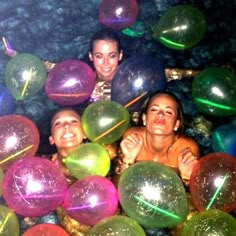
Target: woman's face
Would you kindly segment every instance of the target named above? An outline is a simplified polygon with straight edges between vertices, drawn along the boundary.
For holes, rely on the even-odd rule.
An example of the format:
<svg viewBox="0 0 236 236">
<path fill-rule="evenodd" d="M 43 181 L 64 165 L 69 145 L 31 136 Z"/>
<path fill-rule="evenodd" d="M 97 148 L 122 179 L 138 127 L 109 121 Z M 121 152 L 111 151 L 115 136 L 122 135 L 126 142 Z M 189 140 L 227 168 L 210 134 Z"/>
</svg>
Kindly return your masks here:
<svg viewBox="0 0 236 236">
<path fill-rule="evenodd" d="M 96 40 L 93 45 L 93 52 L 89 52 L 89 57 L 92 62 L 93 60 L 94 67 L 97 74 L 99 80 L 106 81 L 111 81 L 117 69 L 119 62 L 122 58 L 122 51 L 120 52 L 118 51 L 117 42 L 109 40 Z"/>
<path fill-rule="evenodd" d="M 81 122 L 80 117 L 75 111 L 71 110 L 65 110 L 57 113 L 52 120 L 51 125 L 51 135 L 49 139 L 50 144 L 55 144 L 57 150 L 64 149 L 72 149 L 78 147 L 83 141 L 85 137 L 81 126 Z"/>
<path fill-rule="evenodd" d="M 163 135 L 168 135 L 174 132 L 174 129 L 179 128 L 180 122 L 177 118 L 177 112 L 178 106 L 174 100 L 169 96 L 164 94 L 160 95 L 159 95 L 152 100 L 147 110 L 147 114 L 143 114 L 143 123 L 146 124 L 147 131 L 151 133 Z"/>
</svg>

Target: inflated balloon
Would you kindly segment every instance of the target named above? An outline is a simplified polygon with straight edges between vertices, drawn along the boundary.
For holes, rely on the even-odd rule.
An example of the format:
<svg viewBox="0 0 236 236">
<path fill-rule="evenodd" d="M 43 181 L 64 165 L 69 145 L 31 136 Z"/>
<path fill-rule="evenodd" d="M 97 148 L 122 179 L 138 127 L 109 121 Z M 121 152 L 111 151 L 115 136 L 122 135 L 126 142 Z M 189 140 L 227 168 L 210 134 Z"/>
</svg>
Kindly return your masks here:
<svg viewBox="0 0 236 236">
<path fill-rule="evenodd" d="M 33 55 L 25 53 L 20 53 L 11 59 L 8 63 L 5 70 L 5 81 L 6 85 L 16 100 L 21 100 L 29 98 L 33 96 L 39 92 L 43 87 L 46 79 L 47 73 L 46 69 L 42 61 L 37 57 Z"/>
<path fill-rule="evenodd" d="M 206 31 L 207 26 L 205 18 L 201 11 L 196 8 L 189 5 L 179 5 L 169 9 L 160 19 L 154 27 L 153 30 L 153 39 L 157 40 L 167 47 L 173 49 L 182 50 L 190 48 L 196 45 L 203 37 Z"/>
<path fill-rule="evenodd" d="M 0 169 L 0 198 L 2 195 L 2 183 L 4 175 L 4 174 L 1 168 Z"/>
<path fill-rule="evenodd" d="M 226 153 L 210 153 L 200 159 L 198 163 L 194 167 L 190 180 L 190 191 L 193 203 L 198 210 L 200 211 L 212 209 L 217 209 L 229 212 L 236 208 L 236 203 L 235 199 L 236 193 L 236 174 L 236 159 L 230 155 Z"/>
<path fill-rule="evenodd" d="M 47 214 L 56 209 L 59 205 L 63 203 L 64 197 L 68 188 L 66 179 L 59 168 L 54 163 L 49 160 L 37 157 L 31 157 L 20 160 L 16 162 L 9 168 L 4 177 L 3 182 L 3 196 L 8 206 L 12 209 L 17 213 L 21 215 L 31 217 L 42 216 Z"/>
<path fill-rule="evenodd" d="M 136 20 L 138 15 L 138 4 L 136 0 L 118 0 L 120 1 L 114 0 L 103 0 L 100 5 L 99 8 L 99 22 L 109 28 L 116 30 L 120 30 L 128 27 L 133 24 Z"/>
<path fill-rule="evenodd" d="M 154 228 L 158 227 L 161 228 L 174 226 L 186 220 L 188 209 L 188 204 L 186 192 L 180 179 L 176 173 L 170 168 L 162 164 L 154 162 L 148 162 L 146 161 L 137 163 L 131 166 L 123 172 L 118 183 L 118 192 L 120 204 L 127 215 L 135 220 L 140 224 L 148 228 Z"/>
<path fill-rule="evenodd" d="M 87 106 L 83 113 L 81 120 L 82 126 L 85 134 L 90 141 L 99 143 L 100 144 L 109 144 L 113 143 L 119 139 L 120 139 L 124 132 L 129 126 L 130 117 L 128 112 L 126 108 L 125 108 L 120 104 L 116 102 L 106 100 L 108 101 L 98 101 L 91 104 Z"/>
<path fill-rule="evenodd" d="M 226 212 L 215 209 L 210 209 L 212 210 L 204 211 L 194 215 L 190 220 L 186 221 L 186 223 L 183 229 L 181 236 L 212 236 L 210 235 L 219 236 L 231 236 L 235 235 L 236 229 L 236 219 L 232 216 Z"/>
<path fill-rule="evenodd" d="M 68 214 L 73 218 L 83 224 L 92 226 L 96 224 L 101 220 L 106 217 L 112 216 L 115 212 L 118 206 L 118 198 L 117 191 L 114 185 L 110 180 L 105 177 L 101 176 L 97 176 L 88 176 L 76 181 L 73 185 L 71 185 L 65 197 L 64 202 L 64 207 Z"/>
<path fill-rule="evenodd" d="M 222 125 L 214 130 L 212 133 L 211 138 L 211 145 L 214 152 L 224 152 L 235 157 L 236 157 L 236 125 L 232 124 L 224 124 L 226 125 Z"/>
<path fill-rule="evenodd" d="M 7 207 L 3 205 L 0 205 L 0 235 L 3 236 L 19 236 L 20 234 L 20 227 L 17 216 L 15 214 L 12 209 L 10 209 Z"/>
<path fill-rule="evenodd" d="M 27 230 L 22 236 L 69 236 L 69 235 L 63 228 L 58 225 L 52 224 L 43 223 L 41 224 L 35 225 Z"/>
<path fill-rule="evenodd" d="M 144 236 L 146 235 L 144 231 L 140 225 L 133 219 L 126 216 L 116 215 L 105 218 L 99 222 L 93 227 L 89 230 L 86 236 L 101 236 L 99 235 L 106 236 L 114 235 L 125 236 Z"/>
<path fill-rule="evenodd" d="M 236 114 L 236 74 L 224 68 L 216 67 L 210 67 L 198 73 L 194 78 L 192 85 L 192 92 L 193 100 L 196 105 L 201 112 L 215 116 L 230 116 Z"/>
<path fill-rule="evenodd" d="M 90 96 L 95 86 L 95 78 L 96 76 L 92 69 L 89 65 L 82 61 L 78 60 L 66 60 L 59 63 L 50 71 L 46 80 L 45 87 L 45 91 L 48 97 L 52 100 L 58 104 L 63 105 L 74 105 L 82 103 L 87 100 Z"/>
<path fill-rule="evenodd" d="M 163 63 L 158 59 L 154 57 L 147 55 L 135 55 L 125 60 L 120 64 L 116 73 L 112 81 L 111 94 L 111 100 L 115 101 L 122 104 L 124 106 L 130 111 L 140 111 L 140 107 L 141 107 L 149 94 L 159 90 L 164 90 L 166 86 L 166 80 L 164 68 Z"/>
<path fill-rule="evenodd" d="M 0 85 L 0 116 L 11 114 L 15 109 L 16 105 L 16 101 L 12 95 L 10 91 L 7 87 Z"/>
<path fill-rule="evenodd" d="M 80 179 L 86 176 L 91 175 L 95 175 L 106 176 L 110 169 L 110 159 L 109 154 L 103 146 L 99 144 L 95 143 L 86 143 L 81 145 L 73 151 L 66 157 L 65 162 L 70 174 L 78 179 Z"/>
<path fill-rule="evenodd" d="M 30 156 L 35 154 L 38 148 L 39 144 L 39 132 L 35 124 L 31 120 L 24 116 L 20 115 L 15 115 L 11 114 L 13 115 L 8 115 L 0 117 L 0 168 L 6 170 L 11 164 L 17 160 L 25 157 Z"/>
</svg>

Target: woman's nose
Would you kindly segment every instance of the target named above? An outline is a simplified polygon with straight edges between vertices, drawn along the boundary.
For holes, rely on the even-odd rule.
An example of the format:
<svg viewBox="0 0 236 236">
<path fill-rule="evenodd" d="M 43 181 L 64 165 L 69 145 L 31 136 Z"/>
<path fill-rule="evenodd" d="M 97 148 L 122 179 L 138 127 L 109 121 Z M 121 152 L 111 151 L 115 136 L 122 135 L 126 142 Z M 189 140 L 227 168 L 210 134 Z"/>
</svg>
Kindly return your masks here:
<svg viewBox="0 0 236 236">
<path fill-rule="evenodd" d="M 109 59 L 106 57 L 104 57 L 103 61 L 103 65 L 108 65 L 109 63 Z"/>
</svg>

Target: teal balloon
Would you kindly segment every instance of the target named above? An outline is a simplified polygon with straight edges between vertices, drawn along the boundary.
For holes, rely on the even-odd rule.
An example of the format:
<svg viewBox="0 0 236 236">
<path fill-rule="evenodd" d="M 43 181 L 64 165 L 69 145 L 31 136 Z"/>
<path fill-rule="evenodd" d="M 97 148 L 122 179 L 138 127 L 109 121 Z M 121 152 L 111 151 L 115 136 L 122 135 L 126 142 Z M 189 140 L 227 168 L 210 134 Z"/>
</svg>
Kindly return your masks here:
<svg viewBox="0 0 236 236">
<path fill-rule="evenodd" d="M 22 100 L 27 99 L 33 96 L 39 92 L 43 87 L 46 80 L 47 72 L 45 67 L 42 61 L 36 56 L 30 54 L 24 53 L 20 53 L 22 54 L 18 54 L 10 60 L 6 66 L 5 73 L 5 81 L 6 85 L 16 100 Z"/>
<path fill-rule="evenodd" d="M 206 31 L 207 26 L 206 22 L 205 17 L 201 11 L 196 8 L 189 5 L 179 5 L 169 9 L 164 15 L 162 15 L 160 19 L 153 28 L 153 38 L 161 43 L 165 46 L 172 49 L 181 50 L 187 49 L 192 47 L 196 45 L 203 37 Z"/>
<path fill-rule="evenodd" d="M 2 183 L 4 176 L 4 174 L 1 168 L 0 169 L 0 198 L 2 195 Z"/>
<path fill-rule="evenodd" d="M 20 227 L 18 219 L 15 213 L 9 208 L 3 205 L 0 205 L 0 235 L 3 236 L 19 236 L 20 234 Z"/>
<path fill-rule="evenodd" d="M 204 113 L 214 116 L 229 116 L 236 115 L 236 74 L 224 68 L 216 67 L 210 67 L 200 72 L 194 77 L 192 85 L 192 94 L 193 100 L 199 110 Z"/>
<path fill-rule="evenodd" d="M 122 105 L 116 102 L 107 100 L 108 101 L 98 101 L 90 104 L 84 111 L 81 119 L 84 132 L 87 137 L 90 141 L 102 144 L 110 144 L 120 139 L 124 132 L 129 126 L 130 118 L 128 110 Z"/>
<path fill-rule="evenodd" d="M 89 175 L 93 175 L 106 176 L 110 169 L 110 159 L 109 154 L 103 146 L 99 144 L 95 143 L 86 143 L 81 145 L 69 154 L 66 158 L 65 162 L 70 174 L 78 179 L 80 179 L 84 177 Z"/>
<path fill-rule="evenodd" d="M 86 235 L 87 236 L 101 236 L 99 235 L 106 236 L 114 235 L 125 236 L 144 236 L 146 235 L 143 229 L 142 228 L 135 220 L 128 217 L 126 216 L 117 215 L 109 217 L 103 219 L 99 222 L 92 228 L 90 229 Z"/>
<path fill-rule="evenodd" d="M 204 211 L 196 214 L 186 222 L 181 234 L 181 236 L 230 236 L 234 236 L 236 232 L 236 219 L 232 216 L 229 214 L 225 212 L 220 210 L 212 209 L 213 210 Z"/>
<path fill-rule="evenodd" d="M 148 228 L 157 228 L 171 227 L 181 223 L 181 222 L 185 221 L 188 213 L 188 204 L 186 191 L 178 175 L 170 168 L 162 164 L 154 162 L 148 162 L 146 161 L 137 163 L 131 166 L 123 172 L 118 183 L 118 190 L 119 200 L 123 210 L 130 217 L 137 221 L 141 225 Z"/>
</svg>

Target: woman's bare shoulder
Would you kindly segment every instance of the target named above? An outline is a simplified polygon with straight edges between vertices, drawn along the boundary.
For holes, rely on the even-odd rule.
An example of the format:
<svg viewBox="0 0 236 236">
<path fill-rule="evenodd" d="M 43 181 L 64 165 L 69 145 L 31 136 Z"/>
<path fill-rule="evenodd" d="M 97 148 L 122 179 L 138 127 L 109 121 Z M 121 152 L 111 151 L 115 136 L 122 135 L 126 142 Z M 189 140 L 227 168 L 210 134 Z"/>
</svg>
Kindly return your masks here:
<svg viewBox="0 0 236 236">
<path fill-rule="evenodd" d="M 138 127 L 134 126 L 136 127 L 131 127 L 126 130 L 123 136 L 124 137 L 125 137 L 130 134 L 133 133 L 137 133 L 141 135 L 143 134 L 145 129 L 144 130 L 145 127 L 138 126 L 140 127 Z"/>
<path fill-rule="evenodd" d="M 178 145 L 178 146 L 182 148 L 187 147 L 191 148 L 191 149 L 196 156 L 199 156 L 199 146 L 197 142 L 191 137 L 185 135 L 181 135 L 178 139 L 177 141 Z"/>
</svg>

